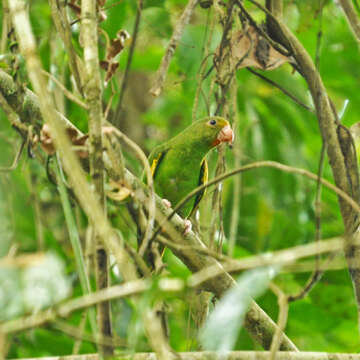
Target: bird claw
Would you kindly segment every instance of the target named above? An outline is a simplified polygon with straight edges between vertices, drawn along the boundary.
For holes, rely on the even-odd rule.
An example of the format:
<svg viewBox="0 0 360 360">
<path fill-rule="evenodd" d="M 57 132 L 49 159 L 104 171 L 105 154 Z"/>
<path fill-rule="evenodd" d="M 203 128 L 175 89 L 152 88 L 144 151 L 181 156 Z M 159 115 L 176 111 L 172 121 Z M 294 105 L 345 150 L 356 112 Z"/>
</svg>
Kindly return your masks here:
<svg viewBox="0 0 360 360">
<path fill-rule="evenodd" d="M 162 201 L 163 205 L 167 208 L 171 208 L 171 202 L 168 200 L 164 198 L 163 200 L 162 198 Z"/>
<path fill-rule="evenodd" d="M 114 131 L 114 128 L 111 126 L 102 126 L 102 131 L 103 135 L 112 135 Z"/>
<path fill-rule="evenodd" d="M 184 226 L 183 235 L 186 236 L 192 229 L 192 224 L 190 220 L 186 219 L 184 221 Z M 171 208 L 172 205 L 170 201 L 164 198 L 162 200 L 163 205 L 167 208 Z"/>
<path fill-rule="evenodd" d="M 192 229 L 192 224 L 190 220 L 189 219 L 185 219 L 184 222 L 184 228 L 183 235 L 186 236 Z"/>
</svg>

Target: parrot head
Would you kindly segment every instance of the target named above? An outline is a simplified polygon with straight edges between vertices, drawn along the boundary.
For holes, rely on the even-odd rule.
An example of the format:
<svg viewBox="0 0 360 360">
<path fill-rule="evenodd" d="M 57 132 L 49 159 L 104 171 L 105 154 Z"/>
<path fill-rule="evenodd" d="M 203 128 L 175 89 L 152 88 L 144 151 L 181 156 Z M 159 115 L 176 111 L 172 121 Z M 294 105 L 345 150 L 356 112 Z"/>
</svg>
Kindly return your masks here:
<svg viewBox="0 0 360 360">
<path fill-rule="evenodd" d="M 214 147 L 224 142 L 232 144 L 234 140 L 234 134 L 229 122 L 225 119 L 221 117 L 217 116 L 212 116 L 196 121 L 189 129 L 191 132 L 193 137 L 206 142 L 209 147 Z"/>
<path fill-rule="evenodd" d="M 234 134 L 228 121 L 222 117 L 214 116 L 215 117 L 211 117 L 206 123 L 206 127 L 207 125 L 211 130 L 209 131 L 215 131 L 217 134 L 215 138 L 214 138 L 212 142 L 212 146 L 216 146 L 220 144 L 221 143 L 226 142 L 230 144 L 230 145 L 233 143 L 234 139 Z"/>
<path fill-rule="evenodd" d="M 186 147 L 190 149 L 197 148 L 199 152 L 207 153 L 212 148 L 222 143 L 226 142 L 231 145 L 234 140 L 234 134 L 229 122 L 225 119 L 219 116 L 209 116 L 193 123 L 182 132 L 172 139 L 171 143 L 176 146 Z"/>
</svg>

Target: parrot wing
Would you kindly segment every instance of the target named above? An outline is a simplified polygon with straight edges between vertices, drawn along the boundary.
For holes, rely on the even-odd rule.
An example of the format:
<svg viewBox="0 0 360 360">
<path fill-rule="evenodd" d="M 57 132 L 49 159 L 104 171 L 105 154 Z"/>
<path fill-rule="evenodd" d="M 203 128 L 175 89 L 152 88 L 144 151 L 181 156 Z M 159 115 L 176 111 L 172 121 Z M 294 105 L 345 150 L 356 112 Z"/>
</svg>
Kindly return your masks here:
<svg viewBox="0 0 360 360">
<path fill-rule="evenodd" d="M 156 177 L 159 170 L 162 162 L 165 158 L 167 153 L 171 148 L 167 146 L 160 146 L 156 148 L 152 152 L 149 157 L 149 162 L 151 167 L 151 171 L 154 181 L 156 181 Z M 199 168 L 198 186 L 202 185 L 208 181 L 208 165 L 205 157 L 201 162 Z M 205 189 L 196 195 L 188 217 L 192 216 L 196 210 L 205 193 Z M 177 204 L 172 204 L 173 207 Z"/>
<path fill-rule="evenodd" d="M 168 150 L 169 149 L 163 149 L 165 150 L 160 150 L 155 152 L 150 156 L 149 161 L 151 169 L 151 173 L 153 177 L 153 179 L 155 179 L 157 171 L 158 171 L 160 165 L 166 154 Z"/>
<path fill-rule="evenodd" d="M 208 181 L 208 164 L 206 159 L 204 158 L 201 163 L 200 168 L 198 186 L 202 185 Z M 197 208 L 206 191 L 206 187 L 196 195 L 193 207 L 189 215 L 190 218 L 193 215 Z"/>
</svg>

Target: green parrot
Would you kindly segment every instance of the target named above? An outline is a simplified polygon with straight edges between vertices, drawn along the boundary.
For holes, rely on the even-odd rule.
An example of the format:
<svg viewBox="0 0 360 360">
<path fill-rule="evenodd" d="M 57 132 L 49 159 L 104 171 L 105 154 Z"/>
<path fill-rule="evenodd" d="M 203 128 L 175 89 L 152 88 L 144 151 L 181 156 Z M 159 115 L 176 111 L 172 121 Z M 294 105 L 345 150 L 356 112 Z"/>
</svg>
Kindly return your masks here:
<svg viewBox="0 0 360 360">
<path fill-rule="evenodd" d="M 198 186 L 207 182 L 208 178 L 208 165 L 205 156 L 211 149 L 224 142 L 232 143 L 234 139 L 234 134 L 228 121 L 221 117 L 217 116 L 210 116 L 197 121 L 192 124 L 176 136 L 165 143 L 155 147 L 149 156 L 149 161 L 154 181 L 155 191 L 158 195 L 167 200 L 174 206 L 190 192 Z M 204 190 L 188 202 L 177 212 L 185 219 L 189 218 L 196 210 L 204 194 Z"/>
</svg>

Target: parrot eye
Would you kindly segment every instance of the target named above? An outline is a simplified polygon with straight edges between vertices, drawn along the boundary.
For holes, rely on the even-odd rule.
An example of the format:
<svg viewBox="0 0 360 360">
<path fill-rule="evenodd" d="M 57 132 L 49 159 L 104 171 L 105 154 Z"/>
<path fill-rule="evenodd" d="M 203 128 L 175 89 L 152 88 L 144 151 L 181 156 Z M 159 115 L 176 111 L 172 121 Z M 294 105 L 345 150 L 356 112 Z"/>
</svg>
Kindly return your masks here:
<svg viewBox="0 0 360 360">
<path fill-rule="evenodd" d="M 214 126 L 215 124 L 216 126 L 216 121 L 217 120 L 213 119 L 209 121 L 209 124 Z"/>
</svg>

